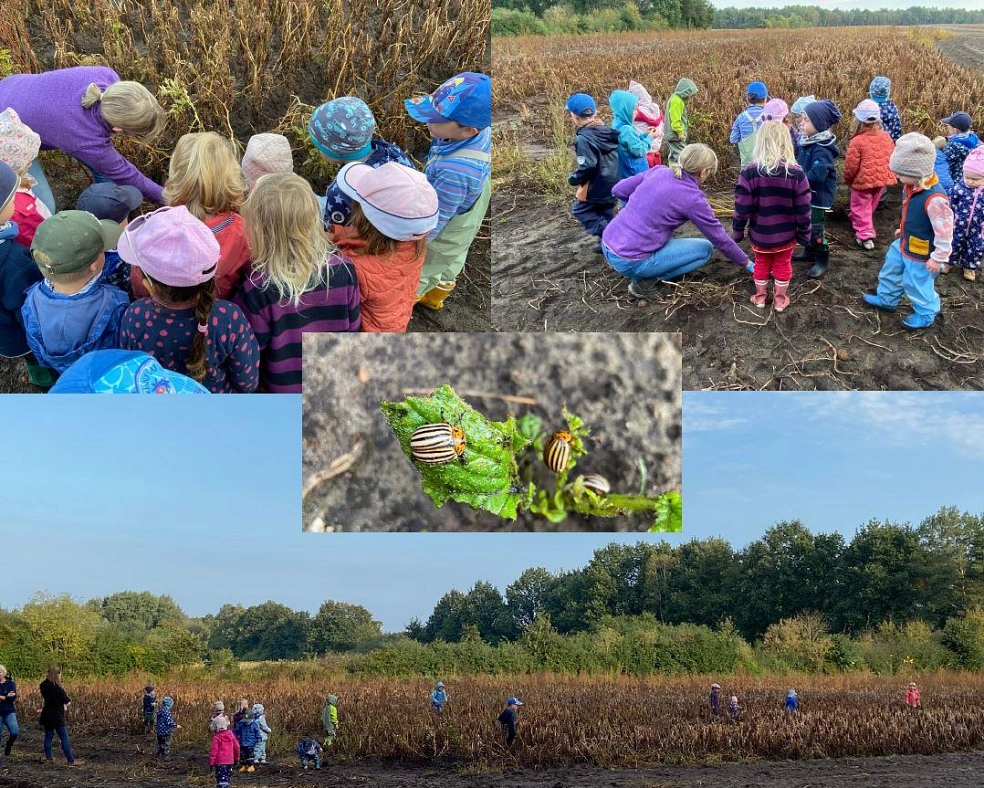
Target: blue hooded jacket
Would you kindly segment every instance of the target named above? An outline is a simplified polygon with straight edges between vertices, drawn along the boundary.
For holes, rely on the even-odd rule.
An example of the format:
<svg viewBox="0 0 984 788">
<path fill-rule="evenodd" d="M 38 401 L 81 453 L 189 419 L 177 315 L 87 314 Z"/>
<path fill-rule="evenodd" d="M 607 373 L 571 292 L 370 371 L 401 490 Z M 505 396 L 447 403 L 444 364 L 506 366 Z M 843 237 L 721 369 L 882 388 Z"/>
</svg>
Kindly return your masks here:
<svg viewBox="0 0 984 788">
<path fill-rule="evenodd" d="M 42 279 L 42 275 L 26 248 L 13 240 L 19 232 L 15 222 L 9 222 L 0 229 L 0 356 L 13 358 L 26 355 L 30 350 L 28 346 L 22 321 L 21 312 L 27 290 Z"/>
<path fill-rule="evenodd" d="M 621 180 L 645 171 L 649 168 L 646 156 L 651 146 L 651 137 L 638 131 L 633 127 L 633 117 L 639 98 L 627 90 L 616 90 L 610 95 L 609 104 L 613 112 L 613 121 L 612 126 L 619 134 L 618 158 L 619 164 L 619 179 Z"/>
<path fill-rule="evenodd" d="M 831 133 L 826 131 L 809 137 L 801 137 L 799 150 L 796 157 L 797 162 L 807 175 L 812 194 L 811 207 L 825 209 L 832 207 L 836 190 L 837 174 L 835 162 L 840 153 L 836 143 L 836 137 Z"/>
</svg>

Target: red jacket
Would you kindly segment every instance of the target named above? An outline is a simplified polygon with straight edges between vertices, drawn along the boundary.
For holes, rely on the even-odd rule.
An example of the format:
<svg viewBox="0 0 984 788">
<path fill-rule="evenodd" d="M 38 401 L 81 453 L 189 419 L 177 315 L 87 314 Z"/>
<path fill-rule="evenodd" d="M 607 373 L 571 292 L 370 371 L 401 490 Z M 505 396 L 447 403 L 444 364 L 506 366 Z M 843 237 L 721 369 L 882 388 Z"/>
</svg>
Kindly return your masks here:
<svg viewBox="0 0 984 788">
<path fill-rule="evenodd" d="M 333 225 L 332 235 L 341 255 L 353 262 L 358 276 L 361 300 L 362 320 L 361 330 L 365 332 L 405 332 L 412 314 L 424 260 L 424 254 L 417 254 L 415 241 L 400 242 L 394 254 L 385 257 L 364 254 L 365 242 L 352 227 Z"/>
<path fill-rule="evenodd" d="M 862 129 L 852 137 L 848 147 L 843 174 L 844 183 L 855 190 L 864 190 L 893 185 L 897 182 L 897 177 L 889 168 L 889 161 L 895 147 L 891 136 L 883 130 L 868 130 Z"/>
<path fill-rule="evenodd" d="M 240 746 L 234 734 L 228 729 L 216 733 L 213 737 L 209 757 L 209 766 L 233 765 L 238 761 L 240 754 Z"/>
</svg>

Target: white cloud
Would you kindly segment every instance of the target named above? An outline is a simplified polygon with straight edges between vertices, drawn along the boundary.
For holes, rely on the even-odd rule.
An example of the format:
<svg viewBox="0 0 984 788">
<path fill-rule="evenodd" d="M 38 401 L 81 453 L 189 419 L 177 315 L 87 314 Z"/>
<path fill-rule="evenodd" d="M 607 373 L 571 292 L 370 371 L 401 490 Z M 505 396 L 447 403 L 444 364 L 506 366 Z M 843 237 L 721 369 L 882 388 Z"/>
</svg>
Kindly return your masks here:
<svg viewBox="0 0 984 788">
<path fill-rule="evenodd" d="M 684 434 L 699 432 L 715 432 L 730 429 L 745 424 L 747 419 L 736 416 L 728 406 L 737 402 L 734 398 L 741 395 L 727 394 L 722 400 L 721 395 L 691 393 L 685 396 L 683 415 Z M 725 401 L 729 404 L 717 404 Z"/>
</svg>

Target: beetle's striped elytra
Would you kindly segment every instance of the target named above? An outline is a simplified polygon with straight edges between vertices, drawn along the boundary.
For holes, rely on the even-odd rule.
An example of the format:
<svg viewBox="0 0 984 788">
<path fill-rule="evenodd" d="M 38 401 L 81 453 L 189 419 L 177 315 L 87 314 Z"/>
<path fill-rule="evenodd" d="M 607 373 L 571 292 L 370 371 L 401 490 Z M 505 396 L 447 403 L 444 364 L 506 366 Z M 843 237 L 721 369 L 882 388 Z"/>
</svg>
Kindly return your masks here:
<svg viewBox="0 0 984 788">
<path fill-rule="evenodd" d="M 573 437 L 571 433 L 565 430 L 557 430 L 550 437 L 545 444 L 543 452 L 543 460 L 547 467 L 555 473 L 560 474 L 566 470 L 571 456 L 571 444 Z"/>
<path fill-rule="evenodd" d="M 413 460 L 426 464 L 441 464 L 455 461 L 463 456 L 466 446 L 466 439 L 463 429 L 459 426 L 444 422 L 422 425 L 411 434 L 410 445 L 411 453 Z"/>
<path fill-rule="evenodd" d="M 598 474 L 590 474 L 582 477 L 581 481 L 584 488 L 591 491 L 600 496 L 604 496 L 608 494 L 611 488 L 608 480 L 604 477 Z"/>
</svg>

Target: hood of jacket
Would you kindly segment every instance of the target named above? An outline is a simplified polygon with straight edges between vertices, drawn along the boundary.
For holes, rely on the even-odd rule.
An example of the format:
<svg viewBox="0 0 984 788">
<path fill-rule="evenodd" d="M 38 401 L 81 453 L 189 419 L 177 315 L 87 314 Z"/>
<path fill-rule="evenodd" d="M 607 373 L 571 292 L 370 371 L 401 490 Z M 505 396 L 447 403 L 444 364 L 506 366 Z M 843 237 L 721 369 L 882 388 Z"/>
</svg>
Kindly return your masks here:
<svg viewBox="0 0 984 788">
<path fill-rule="evenodd" d="M 128 303 L 127 295 L 116 288 L 99 286 L 71 296 L 56 293 L 48 287 L 46 283 L 42 282 L 29 291 L 27 297 L 33 309 L 39 331 L 38 339 L 48 357 L 56 363 L 67 365 L 83 354 L 98 348 L 109 323 Z M 70 302 L 72 308 L 65 308 Z"/>
<path fill-rule="evenodd" d="M 681 78 L 674 89 L 674 94 L 679 95 L 682 99 L 686 99 L 696 94 L 698 91 L 696 84 L 691 80 L 687 78 Z"/>
<path fill-rule="evenodd" d="M 590 141 L 602 154 L 609 153 L 616 150 L 619 142 L 619 134 L 613 127 L 605 125 L 583 126 L 577 130 L 577 135 L 584 137 Z"/>
<path fill-rule="evenodd" d="M 614 118 L 613 127 L 617 129 L 625 125 L 632 126 L 634 112 L 639 100 L 635 95 L 626 90 L 616 90 L 611 95 L 609 99 L 609 105 L 612 110 Z"/>
</svg>

